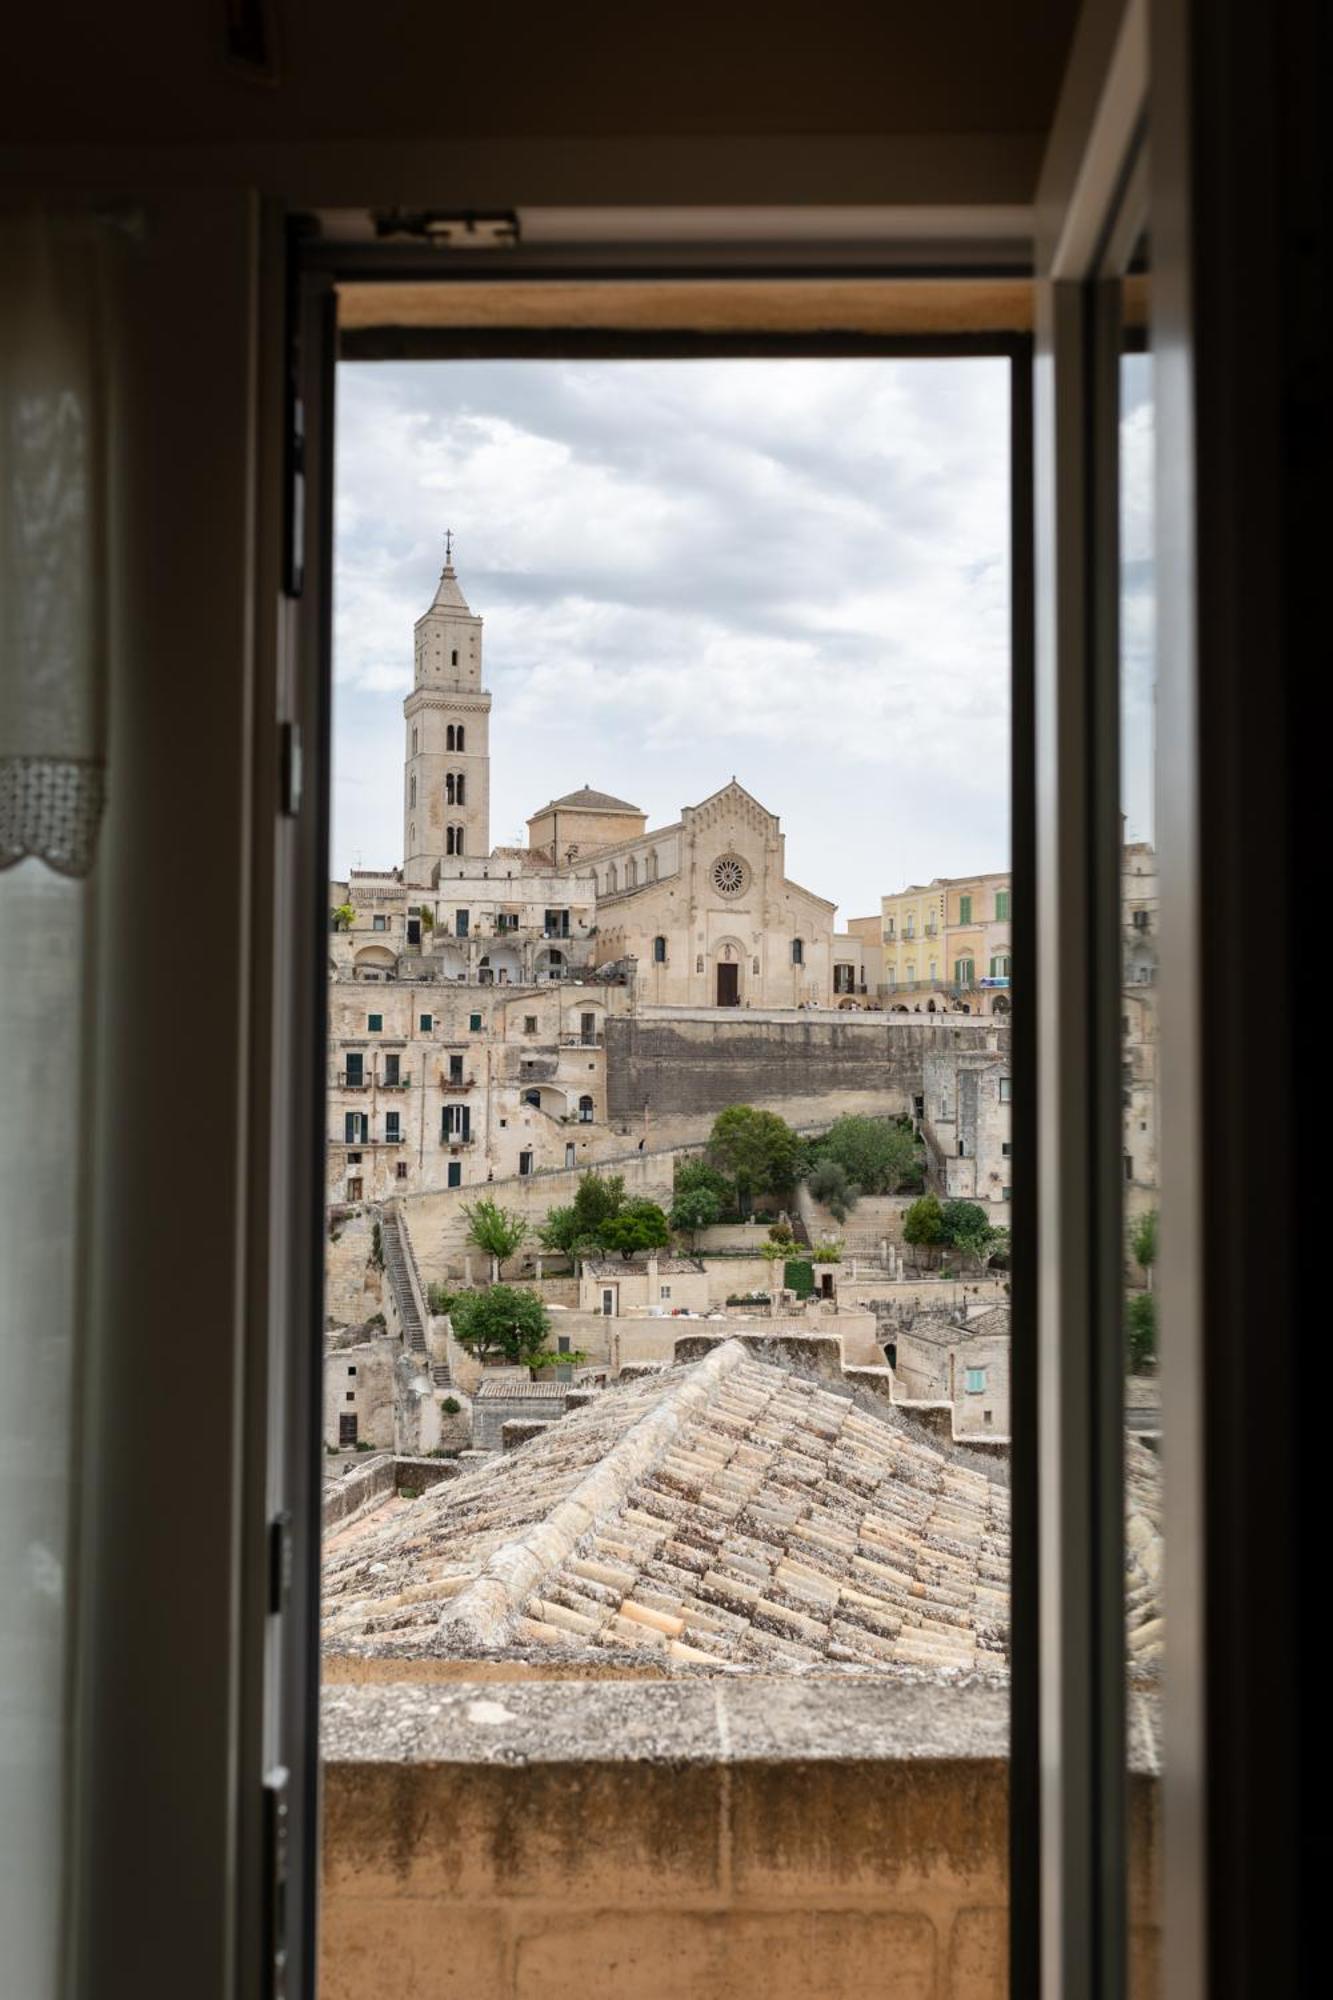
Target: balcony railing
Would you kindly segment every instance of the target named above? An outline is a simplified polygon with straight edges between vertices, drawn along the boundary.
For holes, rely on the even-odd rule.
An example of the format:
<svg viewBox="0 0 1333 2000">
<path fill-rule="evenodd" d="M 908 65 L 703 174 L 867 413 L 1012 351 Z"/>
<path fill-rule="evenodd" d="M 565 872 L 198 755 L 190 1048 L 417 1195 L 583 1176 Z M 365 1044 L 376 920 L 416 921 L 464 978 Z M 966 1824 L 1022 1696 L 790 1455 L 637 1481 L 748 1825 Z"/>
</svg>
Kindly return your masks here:
<svg viewBox="0 0 1333 2000">
<path fill-rule="evenodd" d="M 337 1073 L 338 1086 L 343 1089 L 354 1090 L 361 1090 L 369 1087 L 371 1079 L 366 1073 L 361 1072 L 354 1075 L 344 1070 Z"/>
<path fill-rule="evenodd" d="M 471 1075 L 454 1077 L 443 1072 L 439 1072 L 438 1085 L 440 1089 L 451 1092 L 467 1092 L 475 1087 L 476 1079 Z"/>
<path fill-rule="evenodd" d="M 454 1133 L 440 1133 L 439 1143 L 441 1147 L 445 1147 L 452 1151 L 459 1151 L 472 1148 L 477 1143 L 473 1135 L 464 1136 Z"/>
<path fill-rule="evenodd" d="M 409 1072 L 391 1079 L 386 1077 L 378 1079 L 379 1087 L 388 1090 L 407 1090 L 411 1084 L 411 1076 Z"/>
<path fill-rule="evenodd" d="M 559 1038 L 559 1046 L 564 1047 L 582 1047 L 597 1048 L 603 1046 L 603 1037 L 599 1034 L 579 1034 L 562 1034 Z"/>
</svg>

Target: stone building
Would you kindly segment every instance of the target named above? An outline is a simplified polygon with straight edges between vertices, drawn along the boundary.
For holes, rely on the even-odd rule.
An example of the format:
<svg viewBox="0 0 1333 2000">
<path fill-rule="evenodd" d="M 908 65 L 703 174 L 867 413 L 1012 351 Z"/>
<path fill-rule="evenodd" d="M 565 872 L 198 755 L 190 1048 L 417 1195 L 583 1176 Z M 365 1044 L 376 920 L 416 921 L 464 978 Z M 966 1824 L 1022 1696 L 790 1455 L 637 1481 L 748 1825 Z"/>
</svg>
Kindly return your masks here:
<svg viewBox="0 0 1333 2000">
<path fill-rule="evenodd" d="M 1126 1216 L 1131 1222 L 1158 1204 L 1157 974 L 1158 954 L 1158 883 L 1155 851 L 1149 842 L 1126 843 L 1121 863 L 1123 944 L 1122 1031 L 1122 1113 Z"/>
<path fill-rule="evenodd" d="M 707 1313 L 714 1299 L 706 1266 L 697 1257 L 648 1254 L 627 1258 L 614 1256 L 589 1258 L 583 1264 L 580 1280 L 579 1311 L 615 1318 L 635 1312 L 669 1315 L 680 1310 Z"/>
<path fill-rule="evenodd" d="M 965 1198 L 1007 1210 L 1012 1191 L 1011 1082 L 1009 1055 L 1000 1049 L 976 1050 L 952 1047 L 928 1053 L 923 1060 L 923 1084 L 920 1128 L 925 1146 L 928 1181 L 940 1198 Z"/>
<path fill-rule="evenodd" d="M 908 1327 L 898 1330 L 890 1347 L 895 1374 L 895 1401 L 946 1402 L 952 1406 L 951 1435 L 1008 1438 L 1010 1431 L 1010 1315 L 1008 1306 L 997 1306 L 965 1319 L 931 1313 L 919 1314 Z"/>
</svg>

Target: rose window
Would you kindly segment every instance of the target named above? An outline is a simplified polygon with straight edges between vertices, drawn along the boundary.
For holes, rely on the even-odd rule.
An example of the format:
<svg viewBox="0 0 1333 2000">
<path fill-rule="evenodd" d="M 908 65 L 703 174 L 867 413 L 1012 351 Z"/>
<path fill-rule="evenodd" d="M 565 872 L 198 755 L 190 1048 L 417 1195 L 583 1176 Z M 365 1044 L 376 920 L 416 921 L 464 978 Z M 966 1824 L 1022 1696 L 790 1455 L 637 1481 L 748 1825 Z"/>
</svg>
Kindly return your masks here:
<svg viewBox="0 0 1333 2000">
<path fill-rule="evenodd" d="M 712 883 L 720 894 L 732 896 L 742 892 L 746 882 L 746 870 L 744 862 L 733 854 L 716 859 L 712 869 Z"/>
</svg>

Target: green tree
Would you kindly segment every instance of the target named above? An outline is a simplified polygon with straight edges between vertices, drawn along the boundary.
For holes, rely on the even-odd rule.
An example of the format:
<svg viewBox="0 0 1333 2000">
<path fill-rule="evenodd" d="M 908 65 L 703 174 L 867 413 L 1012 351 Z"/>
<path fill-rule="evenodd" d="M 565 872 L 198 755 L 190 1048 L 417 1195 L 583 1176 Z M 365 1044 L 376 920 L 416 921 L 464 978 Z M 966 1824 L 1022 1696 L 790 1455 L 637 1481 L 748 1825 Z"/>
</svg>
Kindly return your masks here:
<svg viewBox="0 0 1333 2000">
<path fill-rule="evenodd" d="M 1147 1290 L 1152 1291 L 1153 1270 L 1158 1250 L 1159 1215 L 1157 1210 L 1153 1209 L 1142 1214 L 1130 1228 L 1130 1246 L 1133 1257 L 1144 1273 Z"/>
<path fill-rule="evenodd" d="M 573 1205 L 552 1208 L 538 1228 L 538 1239 L 544 1248 L 569 1254 L 574 1252 L 578 1239 L 578 1223 Z"/>
<path fill-rule="evenodd" d="M 826 1239 L 815 1245 L 811 1252 L 811 1262 L 823 1264 L 840 1262 L 843 1256 L 845 1246 L 842 1239 Z"/>
<path fill-rule="evenodd" d="M 807 1185 L 813 1198 L 828 1208 L 838 1222 L 844 1221 L 861 1194 L 860 1186 L 849 1178 L 846 1167 L 837 1159 L 826 1157 L 817 1162 L 809 1176 Z"/>
<path fill-rule="evenodd" d="M 346 932 L 350 929 L 355 919 L 356 913 L 354 906 L 349 903 L 345 903 L 333 908 L 330 913 L 331 924 L 334 930 Z"/>
<path fill-rule="evenodd" d="M 705 1160 L 696 1158 L 677 1162 L 674 1174 L 673 1197 L 702 1190 L 712 1193 L 717 1199 L 722 1214 L 735 1209 L 736 1192 L 733 1182 L 724 1174 Z"/>
<path fill-rule="evenodd" d="M 941 1215 L 941 1240 L 950 1246 L 957 1249 L 964 1258 L 970 1257 L 980 1263 L 984 1260 L 991 1246 L 992 1231 L 985 1209 L 977 1202 L 955 1198 L 944 1202 Z"/>
<path fill-rule="evenodd" d="M 1133 1372 L 1141 1372 L 1147 1363 L 1155 1357 L 1157 1346 L 1157 1312 L 1155 1295 L 1149 1291 L 1131 1293 L 1126 1302 L 1126 1326 L 1129 1363 Z"/>
<path fill-rule="evenodd" d="M 705 1186 L 697 1186 L 683 1190 L 676 1189 L 669 1215 L 672 1229 L 689 1233 L 693 1242 L 701 1230 L 715 1224 L 721 1216 L 722 1205 L 717 1193 Z"/>
<path fill-rule="evenodd" d="M 621 1211 L 625 1202 L 624 1178 L 620 1175 L 601 1176 L 591 1169 L 581 1175 L 573 1206 L 577 1242 L 594 1244 L 605 1247 L 604 1226 Z"/>
<path fill-rule="evenodd" d="M 504 1261 L 513 1254 L 529 1233 L 527 1222 L 521 1215 L 505 1210 L 492 1199 L 483 1198 L 471 1205 L 464 1204 L 462 1212 L 467 1222 L 467 1240 L 492 1258 L 492 1283 L 498 1283 Z"/>
<path fill-rule="evenodd" d="M 912 1203 L 906 1211 L 903 1220 L 903 1240 L 917 1251 L 926 1250 L 929 1256 L 943 1241 L 943 1210 L 937 1196 L 930 1192 Z"/>
<path fill-rule="evenodd" d="M 990 1269 L 1008 1270 L 1011 1256 L 1011 1232 L 1007 1226 L 999 1226 L 992 1229 L 987 1264 Z"/>
<path fill-rule="evenodd" d="M 486 1290 L 461 1292 L 454 1300 L 451 1317 L 455 1336 L 466 1349 L 482 1362 L 498 1355 L 510 1364 L 534 1366 L 544 1349 L 549 1329 L 549 1316 L 541 1299 L 532 1291 L 496 1283 Z"/>
<path fill-rule="evenodd" d="M 895 1120 L 860 1116 L 846 1116 L 835 1121 L 825 1136 L 822 1147 L 823 1159 L 840 1164 L 849 1180 L 868 1195 L 895 1193 L 904 1182 L 915 1177 L 919 1167 L 918 1145 L 911 1127 Z"/>
<path fill-rule="evenodd" d="M 801 1154 L 800 1138 L 779 1115 L 744 1105 L 732 1105 L 720 1113 L 714 1123 L 707 1147 L 710 1161 L 733 1178 L 741 1208 L 746 1208 L 755 1194 L 784 1192 L 793 1185 Z"/>
<path fill-rule="evenodd" d="M 608 1250 L 617 1251 L 626 1259 L 641 1251 L 649 1251 L 667 1247 L 670 1242 L 670 1230 L 667 1217 L 659 1205 L 645 1198 L 625 1202 L 617 1214 L 607 1219 L 601 1226 L 601 1241 Z"/>
</svg>

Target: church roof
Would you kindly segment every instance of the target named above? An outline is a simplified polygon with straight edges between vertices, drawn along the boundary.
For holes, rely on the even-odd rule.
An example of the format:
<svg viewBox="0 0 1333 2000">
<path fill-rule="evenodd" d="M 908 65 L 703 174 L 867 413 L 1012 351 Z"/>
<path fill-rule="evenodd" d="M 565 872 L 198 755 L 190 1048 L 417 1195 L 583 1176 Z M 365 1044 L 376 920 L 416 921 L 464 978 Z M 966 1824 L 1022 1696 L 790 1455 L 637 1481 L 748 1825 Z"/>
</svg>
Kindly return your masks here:
<svg viewBox="0 0 1333 2000">
<path fill-rule="evenodd" d="M 456 571 L 451 560 L 446 559 L 430 609 L 460 612 L 470 616 L 470 610 L 457 579 Z"/>
<path fill-rule="evenodd" d="M 549 811 L 552 807 L 584 811 L 641 814 L 642 809 L 632 803 L 585 785 L 578 790 L 551 801 L 541 811 Z"/>
</svg>

